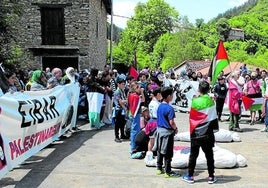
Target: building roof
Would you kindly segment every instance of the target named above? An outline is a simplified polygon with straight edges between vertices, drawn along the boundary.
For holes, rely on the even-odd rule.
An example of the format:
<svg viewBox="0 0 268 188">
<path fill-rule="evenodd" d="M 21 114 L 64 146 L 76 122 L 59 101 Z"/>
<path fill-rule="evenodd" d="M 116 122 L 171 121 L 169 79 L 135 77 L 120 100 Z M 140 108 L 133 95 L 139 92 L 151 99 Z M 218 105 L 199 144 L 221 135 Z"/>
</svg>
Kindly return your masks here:
<svg viewBox="0 0 268 188">
<path fill-rule="evenodd" d="M 211 61 L 207 61 L 193 60 L 187 60 L 183 62 L 179 65 L 174 68 L 175 71 L 183 66 L 187 66 L 185 67 L 192 69 L 193 71 L 197 71 L 204 68 L 209 66 L 211 63 Z"/>
<path fill-rule="evenodd" d="M 174 68 L 174 72 L 175 71 L 179 69 L 184 66 L 186 66 L 187 70 L 189 68 L 193 70 L 191 71 L 197 72 L 201 72 L 203 76 L 204 75 L 208 74 L 209 69 L 211 64 L 211 60 L 202 61 L 198 60 L 186 60 L 179 65 Z M 235 70 L 240 70 L 240 67 L 246 63 L 240 62 L 230 62 L 230 65 L 224 68 L 223 70 L 225 75 L 227 75 L 231 72 Z M 247 65 L 248 70 L 256 70 L 256 68 L 260 68 L 262 70 L 263 68 L 251 65 Z"/>
<path fill-rule="evenodd" d="M 225 75 L 227 75 L 231 72 L 235 70 L 240 70 L 240 67 L 246 63 L 240 62 L 230 62 L 230 65 L 224 68 L 223 70 Z M 208 72 L 210 67 L 210 63 L 208 66 L 203 68 L 203 69 L 198 70 L 198 72 L 200 72 L 204 75 L 206 75 Z M 254 70 L 258 67 L 251 65 L 247 65 L 248 70 Z"/>
</svg>

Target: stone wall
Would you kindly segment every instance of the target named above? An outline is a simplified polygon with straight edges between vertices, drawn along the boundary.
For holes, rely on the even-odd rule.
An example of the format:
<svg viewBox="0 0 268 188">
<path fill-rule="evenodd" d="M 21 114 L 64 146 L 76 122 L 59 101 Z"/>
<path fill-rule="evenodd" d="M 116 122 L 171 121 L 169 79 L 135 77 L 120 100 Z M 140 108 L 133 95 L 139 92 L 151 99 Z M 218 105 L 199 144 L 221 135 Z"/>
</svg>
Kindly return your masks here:
<svg viewBox="0 0 268 188">
<path fill-rule="evenodd" d="M 42 68 L 41 57 L 32 55 L 28 48 L 34 46 L 41 46 L 42 39 L 41 36 L 41 18 L 39 4 L 67 4 L 64 9 L 65 27 L 65 46 L 76 46 L 80 49 L 77 55 L 79 58 L 79 68 L 82 69 L 92 66 L 98 68 L 102 68 L 106 62 L 107 50 L 107 12 L 102 0 L 31 0 L 33 1 L 25 0 L 21 0 L 20 2 L 23 6 L 24 12 L 22 16 L 16 24 L 16 28 L 15 30 L 18 44 L 22 46 L 27 56 L 23 63 L 30 68 Z"/>
</svg>

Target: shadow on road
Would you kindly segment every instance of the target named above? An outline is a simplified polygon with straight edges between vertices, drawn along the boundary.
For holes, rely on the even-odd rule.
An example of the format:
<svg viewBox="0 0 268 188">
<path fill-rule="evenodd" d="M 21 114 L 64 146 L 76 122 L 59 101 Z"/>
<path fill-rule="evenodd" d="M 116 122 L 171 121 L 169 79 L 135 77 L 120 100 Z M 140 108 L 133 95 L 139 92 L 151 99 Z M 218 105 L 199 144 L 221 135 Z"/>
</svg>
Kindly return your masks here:
<svg viewBox="0 0 268 188">
<path fill-rule="evenodd" d="M 81 130 L 74 133 L 70 136 L 60 140 L 61 141 L 54 142 L 49 145 L 42 150 L 50 149 L 54 150 L 46 156 L 38 156 L 38 153 L 28 159 L 22 164 L 13 170 L 19 169 L 26 170 L 31 170 L 20 180 L 15 180 L 9 177 L 3 177 L 0 181 L 0 187 L 5 186 L 25 187 L 29 187 L 29 182 L 31 182 L 30 187 L 38 187 L 49 175 L 58 164 L 67 157 L 84 145 L 84 143 L 90 139 L 96 134 L 102 131 L 113 129 L 113 127 L 109 126 L 105 126 L 98 130 Z M 83 125 L 86 126 L 88 125 Z"/>
</svg>

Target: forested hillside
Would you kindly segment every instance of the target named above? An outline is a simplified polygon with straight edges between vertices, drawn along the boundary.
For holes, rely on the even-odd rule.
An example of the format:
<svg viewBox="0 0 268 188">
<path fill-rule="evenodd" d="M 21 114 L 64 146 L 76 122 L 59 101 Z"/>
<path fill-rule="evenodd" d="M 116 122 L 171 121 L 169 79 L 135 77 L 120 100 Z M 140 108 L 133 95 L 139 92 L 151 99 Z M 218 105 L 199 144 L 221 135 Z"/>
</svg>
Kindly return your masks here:
<svg viewBox="0 0 268 188">
<path fill-rule="evenodd" d="M 138 4 L 135 10 L 135 15 L 128 21 L 127 26 L 121 33 L 121 37 L 118 43 L 114 43 L 113 54 L 114 63 L 123 63 L 127 65 L 134 64 L 140 69 L 146 65 L 152 68 L 160 66 L 165 70 L 178 65 L 185 60 L 197 60 L 212 59 L 219 39 L 223 40 L 229 56 L 230 61 L 236 61 L 254 65 L 264 68 L 268 68 L 268 4 L 268 0 L 250 0 L 243 5 L 227 11 L 227 12 L 220 14 L 214 19 L 207 23 L 202 19 L 197 19 L 194 25 L 188 21 L 188 17 L 183 17 L 178 13 L 163 0 L 150 0 L 146 3 L 142 3 Z M 244 40 L 228 40 L 228 36 L 231 28 L 238 28 L 243 30 L 245 34 Z M 168 23 L 165 26 L 158 23 Z M 161 14 L 158 13 L 161 9 Z"/>
</svg>

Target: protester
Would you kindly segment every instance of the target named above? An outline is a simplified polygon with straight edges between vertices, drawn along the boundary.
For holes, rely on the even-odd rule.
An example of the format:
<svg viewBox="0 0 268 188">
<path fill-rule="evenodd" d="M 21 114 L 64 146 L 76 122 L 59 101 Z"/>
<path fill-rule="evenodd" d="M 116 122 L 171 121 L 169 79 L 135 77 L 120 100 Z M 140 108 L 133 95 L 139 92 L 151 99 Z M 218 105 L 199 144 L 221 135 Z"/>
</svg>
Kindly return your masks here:
<svg viewBox="0 0 268 188">
<path fill-rule="evenodd" d="M 46 73 L 47 80 L 51 78 L 52 76 L 52 74 L 49 67 L 46 67 L 45 71 Z"/>
<path fill-rule="evenodd" d="M 148 106 L 147 101 L 149 100 L 149 96 L 147 95 L 148 89 L 148 84 L 146 72 L 145 73 L 144 71 L 140 73 L 138 77 L 138 83 L 143 90 L 143 95 L 145 96 L 145 100 L 142 104 L 142 105 L 147 106 Z"/>
<path fill-rule="evenodd" d="M 26 91 L 30 91 L 32 83 L 32 77 L 34 70 L 33 72 L 32 70 L 28 72 L 28 79 L 25 85 L 24 91 L 25 90 Z"/>
<path fill-rule="evenodd" d="M 241 75 L 246 75 L 248 72 L 247 66 L 248 65 L 244 64 L 240 67 Z"/>
<path fill-rule="evenodd" d="M 261 90 L 263 97 L 266 93 L 267 87 L 267 84 L 265 80 L 266 80 L 267 76 L 267 72 L 266 70 L 262 70 L 261 73 L 261 79 L 258 80 L 261 82 Z M 258 110 L 259 117 L 258 117 L 257 121 L 261 121 L 259 122 L 264 123 L 264 117 L 262 115 L 262 110 Z"/>
<path fill-rule="evenodd" d="M 215 139 L 214 135 L 214 131 L 219 129 L 217 117 L 215 104 L 208 94 L 210 87 L 209 83 L 206 81 L 201 81 L 199 84 L 199 88 L 200 96 L 192 99 L 192 101 L 189 119 L 190 123 L 190 130 L 191 146 L 188 167 L 188 174 L 182 177 L 183 180 L 189 183 L 194 183 L 194 172 L 197 158 L 199 154 L 199 149 L 201 147 L 206 156 L 208 173 L 209 175 L 208 179 L 208 183 L 211 184 L 216 183 L 217 179 L 214 175 L 214 161 L 213 150 Z"/>
<path fill-rule="evenodd" d="M 141 112 L 140 123 L 140 129 L 145 129 L 145 128 L 147 124 L 150 119 L 149 109 L 147 107 L 143 106 L 142 106 L 141 110 L 142 114 Z"/>
<path fill-rule="evenodd" d="M 149 107 L 150 119 L 145 128 L 145 133 L 150 136 L 149 137 L 150 139 L 148 145 L 148 151 L 152 151 L 152 150 L 154 143 L 154 134 L 156 130 L 157 126 L 157 111 L 160 104 L 161 98 L 162 100 L 161 92 L 161 88 L 159 87 L 157 88 L 155 88 L 152 93 L 153 95 L 153 97 L 148 107 Z"/>
<path fill-rule="evenodd" d="M 149 113 L 149 111 L 147 107 L 142 106 L 142 111 L 140 121 L 141 130 L 138 133 L 135 138 L 136 150 L 135 148 L 136 153 L 131 156 L 133 158 L 137 158 L 139 159 L 144 158 L 145 154 L 148 149 L 149 136 L 145 133 L 145 127 L 146 127 L 148 122 L 150 118 Z"/>
<path fill-rule="evenodd" d="M 125 85 L 125 80 L 118 78 L 117 83 L 117 89 L 114 93 L 114 98 L 113 102 L 115 107 L 114 127 L 115 137 L 115 142 L 120 143 L 121 141 L 121 139 L 126 139 L 126 137 L 124 133 L 124 129 L 126 121 L 125 117 L 127 113 L 127 100 L 124 89 Z M 120 132 L 120 138 L 119 135 L 119 130 Z"/>
<path fill-rule="evenodd" d="M 189 80 L 194 81 L 198 81 L 198 78 L 196 72 L 192 72 L 191 77 L 191 79 Z"/>
<path fill-rule="evenodd" d="M 262 132 L 268 132 L 268 95 L 265 95 L 262 107 L 262 117 L 264 118 L 264 122 L 265 126 L 264 127 L 261 131 Z"/>
<path fill-rule="evenodd" d="M 18 88 L 18 85 L 20 85 L 15 83 L 19 81 L 18 80 L 15 73 L 11 71 L 6 71 L 4 74 L 7 80 L 6 82 L 8 87 L 8 92 L 13 93 L 18 91 L 22 91 L 20 90 L 22 89 Z"/>
<path fill-rule="evenodd" d="M 45 72 L 44 72 L 40 70 L 35 70 L 31 78 L 32 85 L 31 83 L 30 91 L 38 91 L 48 89 L 46 88 L 47 82 L 47 80 Z"/>
<path fill-rule="evenodd" d="M 61 79 L 61 85 L 65 85 L 66 84 L 78 82 L 78 77 L 75 73 L 75 71 L 73 67 L 68 67 L 65 72 L 66 73 Z"/>
<path fill-rule="evenodd" d="M 102 87 L 103 87 L 105 92 L 104 97 L 103 105 L 101 113 L 101 126 L 106 125 L 104 124 L 111 125 L 112 123 L 111 117 L 112 105 L 113 89 L 112 89 L 110 80 L 112 75 L 108 72 L 110 71 L 105 71 L 103 72 L 102 73 L 102 77 L 100 83 Z"/>
<path fill-rule="evenodd" d="M 88 90 L 88 83 L 91 78 L 91 76 L 89 75 L 87 75 L 82 78 L 82 82 L 80 84 L 80 91 L 78 103 L 78 114 L 77 114 L 79 119 L 87 119 L 88 117 L 88 102 L 86 93 Z"/>
<path fill-rule="evenodd" d="M 172 177 L 177 177 L 179 174 L 171 170 L 171 163 L 173 155 L 174 139 L 174 135 L 177 134 L 178 130 L 174 120 L 175 120 L 175 113 L 174 108 L 168 103 L 172 101 L 173 97 L 173 92 L 174 92 L 172 87 L 163 87 L 161 91 L 161 96 L 162 94 L 163 101 L 159 106 L 157 110 L 157 129 L 153 151 L 157 151 L 157 169 L 156 174 L 159 175 L 164 173 L 162 167 L 163 169 L 163 161 L 164 159 L 165 175 L 163 175 L 167 178 Z"/>
<path fill-rule="evenodd" d="M 246 83 L 244 87 L 244 91 L 246 96 L 252 98 L 260 98 L 262 97 L 261 88 L 261 83 L 257 78 L 257 73 L 253 71 L 251 74 L 251 80 Z M 250 125 L 254 125 L 256 120 L 256 111 L 261 109 L 250 109 L 250 121 L 251 119 Z"/>
<path fill-rule="evenodd" d="M 99 71 L 98 69 L 93 68 L 90 73 L 91 75 L 91 79 L 88 81 L 87 86 L 88 86 L 87 89 L 89 90 L 85 91 L 89 93 L 89 95 L 93 94 L 98 93 L 99 95 L 100 96 L 105 94 L 105 89 L 101 86 L 100 81 L 97 76 Z M 104 101 L 103 99 L 101 100 L 98 99 L 98 101 L 94 101 L 97 106 L 98 104 L 98 107 L 94 106 L 94 110 L 101 106 L 102 109 L 103 107 L 103 111 L 97 112 L 100 114 L 96 116 L 96 113 L 95 110 L 92 114 L 90 111 L 88 112 L 89 116 L 89 121 L 92 127 L 94 127 L 98 129 L 100 129 L 100 128 L 103 124 L 100 123 L 101 118 L 102 119 L 104 108 Z M 88 101 L 89 105 L 91 104 L 91 101 Z M 93 110 L 92 107 L 87 110 Z"/>
<path fill-rule="evenodd" d="M 47 88 L 50 89 L 55 87 L 61 85 L 60 80 L 61 82 L 62 74 L 62 70 L 59 68 L 53 68 L 52 72 L 50 73 L 52 73 L 52 77 L 47 81 Z"/>
<path fill-rule="evenodd" d="M 128 94 L 131 83 L 134 81 L 134 77 L 133 77 L 129 75 L 127 76 L 126 77 L 126 81 L 125 92 L 127 96 Z"/>
<path fill-rule="evenodd" d="M 136 136 L 140 130 L 140 126 L 141 106 L 140 104 L 145 101 L 144 92 L 144 91 L 141 87 L 137 82 L 132 82 L 130 86 L 130 88 L 128 96 L 128 103 L 129 113 L 129 117 L 132 122 L 130 134 L 131 155 L 135 155 L 136 149 L 137 145 L 136 147 L 135 138 Z"/>
<path fill-rule="evenodd" d="M 197 81 L 203 81 L 204 80 L 203 75 L 201 72 L 197 72 Z"/>
<path fill-rule="evenodd" d="M 262 128 L 261 132 L 268 132 L 268 90 L 267 88 L 264 94 L 264 97 L 262 105 L 262 112 L 261 116 L 264 120 L 264 125 L 265 125 L 263 129 Z M 264 81 L 267 86 L 268 84 L 268 77 L 266 77 Z"/>
<path fill-rule="evenodd" d="M 218 81 L 215 85 L 213 89 L 214 96 L 216 99 L 216 107 L 218 119 L 220 121 L 222 121 L 221 118 L 222 113 L 225 100 L 227 93 L 228 90 L 226 85 L 225 82 L 224 78 L 221 76 L 218 77 Z"/>
<path fill-rule="evenodd" d="M 241 112 L 241 98 L 243 94 L 242 89 L 242 84 L 238 82 L 239 76 L 239 71 L 235 71 L 231 73 L 231 79 L 228 80 L 228 89 L 229 93 L 228 97 L 229 99 L 228 106 L 230 113 L 230 119 L 229 130 L 233 131 L 242 132 L 242 129 L 240 129 L 239 124 L 239 116 Z"/>
</svg>

